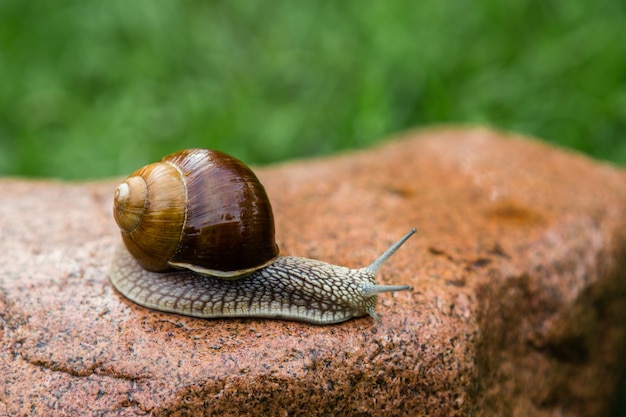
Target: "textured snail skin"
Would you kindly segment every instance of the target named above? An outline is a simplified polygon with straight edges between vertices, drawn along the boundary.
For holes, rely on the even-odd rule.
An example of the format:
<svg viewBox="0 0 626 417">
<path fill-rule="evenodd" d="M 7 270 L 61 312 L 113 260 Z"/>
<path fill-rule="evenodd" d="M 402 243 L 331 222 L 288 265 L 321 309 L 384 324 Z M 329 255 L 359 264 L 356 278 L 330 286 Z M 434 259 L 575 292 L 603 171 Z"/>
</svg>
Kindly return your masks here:
<svg viewBox="0 0 626 417">
<path fill-rule="evenodd" d="M 190 271 L 163 273 L 151 272 L 143 269 L 122 244 L 116 249 L 110 273 L 110 280 L 118 291 L 133 302 L 152 309 L 203 318 L 234 317 L 256 317 L 284 319 L 319 324 L 337 323 L 368 314 L 378 321 L 375 311 L 378 293 L 413 289 L 409 286 L 379 285 L 375 284 L 375 274 L 382 265 L 416 230 L 413 229 L 369 266 L 361 269 L 351 269 L 311 259 L 287 256 L 278 258 L 268 266 L 238 280 L 226 280 L 206 276 Z"/>
</svg>

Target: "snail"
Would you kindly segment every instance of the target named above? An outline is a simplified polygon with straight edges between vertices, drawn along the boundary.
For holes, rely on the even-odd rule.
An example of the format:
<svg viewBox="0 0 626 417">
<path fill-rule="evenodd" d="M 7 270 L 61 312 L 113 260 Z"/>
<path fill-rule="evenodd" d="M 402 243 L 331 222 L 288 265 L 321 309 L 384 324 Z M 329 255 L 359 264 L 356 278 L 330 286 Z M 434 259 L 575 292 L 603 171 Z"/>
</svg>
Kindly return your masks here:
<svg viewBox="0 0 626 417">
<path fill-rule="evenodd" d="M 121 231 L 123 243 L 116 248 L 109 275 L 111 283 L 123 296 L 140 305 L 156 310 L 203 318 L 234 317 L 255 317 L 285 319 L 318 324 L 338 323 L 352 318 L 368 315 L 379 321 L 375 309 L 379 293 L 413 289 L 405 285 L 380 285 L 375 283 L 375 276 L 380 267 L 416 230 L 410 231 L 369 266 L 355 270 L 312 259 L 279 255 L 271 206 L 265 190 L 251 169 L 235 158 L 218 151 L 203 149 L 188 149 L 165 156 L 162 160 L 139 169 L 118 186 L 114 195 L 114 217 Z"/>
</svg>

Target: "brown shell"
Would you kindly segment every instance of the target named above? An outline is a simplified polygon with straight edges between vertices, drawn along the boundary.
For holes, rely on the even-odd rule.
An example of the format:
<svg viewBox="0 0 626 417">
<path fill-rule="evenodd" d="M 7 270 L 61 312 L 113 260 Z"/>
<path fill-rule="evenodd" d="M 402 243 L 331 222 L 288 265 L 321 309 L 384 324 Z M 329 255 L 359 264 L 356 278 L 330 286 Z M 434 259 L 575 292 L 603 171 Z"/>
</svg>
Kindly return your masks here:
<svg viewBox="0 0 626 417">
<path fill-rule="evenodd" d="M 128 250 L 146 270 L 158 272 L 179 268 L 187 268 L 204 274 L 229 278 L 247 274 L 266 265 L 278 256 L 272 210 L 266 192 L 253 172 L 239 160 L 218 151 L 202 149 L 188 149 L 166 156 L 159 162 L 148 165 L 131 174 L 116 190 L 114 200 L 114 216 L 122 232 L 123 239 Z"/>
</svg>

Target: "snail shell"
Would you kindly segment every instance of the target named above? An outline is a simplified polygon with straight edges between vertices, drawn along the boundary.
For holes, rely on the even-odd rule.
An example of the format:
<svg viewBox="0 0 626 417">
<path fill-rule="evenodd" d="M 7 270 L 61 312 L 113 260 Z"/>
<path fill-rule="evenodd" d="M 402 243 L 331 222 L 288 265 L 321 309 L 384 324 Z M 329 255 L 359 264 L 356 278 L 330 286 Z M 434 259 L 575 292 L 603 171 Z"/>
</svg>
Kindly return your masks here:
<svg viewBox="0 0 626 417">
<path fill-rule="evenodd" d="M 184 268 L 208 275 L 231 278 L 246 274 L 267 265 L 278 256 L 278 248 L 275 242 L 274 220 L 271 206 L 264 188 L 251 170 L 237 159 L 218 151 L 203 149 L 188 149 L 166 156 L 161 161 L 146 166 L 136 171 L 117 187 L 114 197 L 114 217 L 121 230 L 124 243 L 129 251 L 143 268 L 155 272 L 162 272 L 179 268 Z"/>
</svg>

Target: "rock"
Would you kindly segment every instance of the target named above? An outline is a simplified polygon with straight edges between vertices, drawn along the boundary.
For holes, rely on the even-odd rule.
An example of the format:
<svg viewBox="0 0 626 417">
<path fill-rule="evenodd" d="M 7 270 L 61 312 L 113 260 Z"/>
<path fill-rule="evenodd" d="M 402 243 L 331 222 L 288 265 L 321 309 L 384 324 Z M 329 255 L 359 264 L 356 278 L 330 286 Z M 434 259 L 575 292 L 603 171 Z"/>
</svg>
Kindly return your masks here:
<svg viewBox="0 0 626 417">
<path fill-rule="evenodd" d="M 128 302 L 108 283 L 107 270 L 119 236 L 111 214 L 112 193 L 119 180 L 84 183 L 0 179 L 0 376 L 0 415 L 267 415 L 598 416 L 610 413 L 622 369 L 626 318 L 626 172 L 532 140 L 481 129 L 442 129 L 412 132 L 373 149 L 324 159 L 292 162 L 256 170 L 274 205 L 278 242 L 284 254 L 295 254 L 353 267 L 366 265 L 414 225 L 419 231 L 379 272 L 379 282 L 414 285 L 414 291 L 381 295 L 379 303 L 380 323 L 366 317 L 331 326 L 253 319 L 204 320 L 151 311 Z"/>
</svg>

